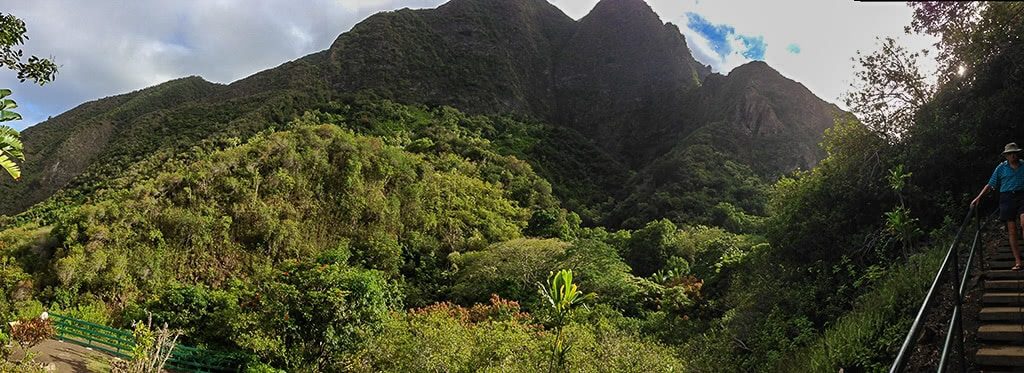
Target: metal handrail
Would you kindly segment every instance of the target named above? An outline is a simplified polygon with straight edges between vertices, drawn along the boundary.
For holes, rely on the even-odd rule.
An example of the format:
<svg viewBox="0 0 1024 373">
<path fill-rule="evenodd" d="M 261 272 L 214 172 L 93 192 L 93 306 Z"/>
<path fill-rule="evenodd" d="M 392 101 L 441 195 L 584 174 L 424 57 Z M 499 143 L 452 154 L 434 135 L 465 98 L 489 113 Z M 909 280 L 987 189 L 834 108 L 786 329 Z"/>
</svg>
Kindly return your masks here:
<svg viewBox="0 0 1024 373">
<path fill-rule="evenodd" d="M 952 281 L 951 288 L 954 293 L 954 308 L 950 318 L 937 372 L 944 372 L 952 351 L 951 347 L 955 335 L 960 355 L 958 362 L 960 372 L 964 371 L 964 365 L 965 357 L 963 344 L 962 315 L 961 309 L 965 287 L 980 238 L 981 226 L 981 216 L 977 212 L 977 207 L 973 206 L 964 218 L 938 270 L 926 296 L 891 368 L 890 373 L 902 372 L 911 354 L 910 351 L 915 347 L 917 338 L 930 306 L 934 300 L 944 275 L 950 269 Z M 960 272 L 958 248 L 963 231 L 973 219 L 975 223 L 974 237 L 962 276 Z"/>
<path fill-rule="evenodd" d="M 130 352 L 135 346 L 132 333 L 128 331 L 85 321 L 54 313 L 48 313 L 53 318 L 57 338 L 64 341 L 103 351 L 115 356 L 126 359 L 131 358 Z M 228 354 L 209 351 L 181 345 L 175 345 L 170 358 L 167 362 L 167 367 L 180 372 L 235 372 L 241 370 L 241 361 Z"/>
</svg>

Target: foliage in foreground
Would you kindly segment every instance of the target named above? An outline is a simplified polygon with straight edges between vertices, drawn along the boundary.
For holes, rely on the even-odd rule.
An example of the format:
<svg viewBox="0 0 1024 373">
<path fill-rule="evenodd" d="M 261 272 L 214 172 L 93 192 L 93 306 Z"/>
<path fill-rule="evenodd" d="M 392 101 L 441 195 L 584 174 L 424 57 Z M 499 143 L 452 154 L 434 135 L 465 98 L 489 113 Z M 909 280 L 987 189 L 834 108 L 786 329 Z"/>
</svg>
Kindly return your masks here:
<svg viewBox="0 0 1024 373">
<path fill-rule="evenodd" d="M 793 359 L 784 366 L 786 370 L 811 372 L 847 370 L 886 371 L 891 365 L 893 356 L 903 341 L 924 296 L 947 249 L 939 245 L 913 257 L 906 263 L 887 272 L 871 290 L 858 299 L 853 309 L 827 328 L 821 336 L 797 353 Z"/>
<path fill-rule="evenodd" d="M 550 357 L 549 346 L 555 336 L 540 325 L 537 317 L 520 312 L 517 303 L 494 298 L 489 305 L 466 308 L 450 304 L 439 304 L 411 311 L 404 316 L 400 315 L 388 323 L 385 331 L 372 339 L 351 359 L 349 368 L 358 371 L 546 371 Z M 572 372 L 662 372 L 681 371 L 681 362 L 668 347 L 645 339 L 616 324 L 625 321 L 612 310 L 602 307 L 577 316 L 574 322 L 567 324 L 565 332 L 573 345 L 566 355 L 566 366 Z"/>
<path fill-rule="evenodd" d="M 898 240 L 883 229 L 881 217 L 897 202 L 881 177 L 894 163 L 888 145 L 856 123 L 840 123 L 825 142 L 831 156 L 814 170 L 781 180 L 771 192 L 767 219 L 754 216 L 729 203 L 714 204 L 709 218 L 729 227 L 681 226 L 665 218 L 640 224 L 637 230 L 580 229 L 581 219 L 561 208 L 551 186 L 520 158 L 502 153 L 529 150 L 531 145 L 490 139 L 509 122 L 466 116 L 447 108 L 431 110 L 388 103 L 351 102 L 308 113 L 280 131 L 263 133 L 243 143 L 233 138 L 204 143 L 183 154 L 157 153 L 86 195 L 58 197 L 13 220 L 1 234 L 0 296 L 13 301 L 0 304 L 5 315 L 46 307 L 116 326 L 153 311 L 154 319 L 185 331 L 186 343 L 242 352 L 254 367 L 292 371 L 421 369 L 442 366 L 458 370 L 531 370 L 547 368 L 556 328 L 535 288 L 551 272 L 571 268 L 580 287 L 595 294 L 593 311 L 581 311 L 561 328 L 572 343 L 563 360 L 570 371 L 642 370 L 664 371 L 713 366 L 725 370 L 772 370 L 785 357 L 802 350 L 873 285 L 883 262 L 899 253 Z M 517 305 L 514 318 L 462 320 L 461 311 L 424 311 L 435 308 L 470 310 L 496 295 Z"/>
</svg>

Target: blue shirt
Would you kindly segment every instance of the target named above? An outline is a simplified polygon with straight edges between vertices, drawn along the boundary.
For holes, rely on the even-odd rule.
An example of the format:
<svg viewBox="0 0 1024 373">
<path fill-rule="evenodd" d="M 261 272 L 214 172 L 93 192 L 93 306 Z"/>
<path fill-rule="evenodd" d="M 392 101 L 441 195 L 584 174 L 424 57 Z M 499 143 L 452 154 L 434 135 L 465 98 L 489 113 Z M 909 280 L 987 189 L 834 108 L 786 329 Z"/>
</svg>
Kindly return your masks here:
<svg viewBox="0 0 1024 373">
<path fill-rule="evenodd" d="M 1008 163 L 1008 161 L 1002 161 L 995 169 L 987 184 L 1001 192 L 1020 191 L 1024 191 L 1024 162 L 1018 162 L 1018 166 L 1015 171 Z"/>
</svg>

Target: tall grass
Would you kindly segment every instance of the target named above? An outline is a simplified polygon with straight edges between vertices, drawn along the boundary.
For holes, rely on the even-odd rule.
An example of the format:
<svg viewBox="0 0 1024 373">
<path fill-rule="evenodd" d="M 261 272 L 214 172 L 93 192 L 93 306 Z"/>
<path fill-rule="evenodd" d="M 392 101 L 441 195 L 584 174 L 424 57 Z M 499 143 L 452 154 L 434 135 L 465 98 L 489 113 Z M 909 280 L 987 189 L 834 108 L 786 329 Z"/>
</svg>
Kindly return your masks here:
<svg viewBox="0 0 1024 373">
<path fill-rule="evenodd" d="M 852 311 L 836 320 L 817 340 L 795 354 L 792 359 L 785 359 L 786 367 L 779 367 L 779 371 L 806 372 L 836 372 L 840 369 L 859 371 L 887 371 L 908 330 L 947 249 L 939 245 L 913 256 L 906 262 L 890 270 L 871 290 L 860 297 Z"/>
</svg>

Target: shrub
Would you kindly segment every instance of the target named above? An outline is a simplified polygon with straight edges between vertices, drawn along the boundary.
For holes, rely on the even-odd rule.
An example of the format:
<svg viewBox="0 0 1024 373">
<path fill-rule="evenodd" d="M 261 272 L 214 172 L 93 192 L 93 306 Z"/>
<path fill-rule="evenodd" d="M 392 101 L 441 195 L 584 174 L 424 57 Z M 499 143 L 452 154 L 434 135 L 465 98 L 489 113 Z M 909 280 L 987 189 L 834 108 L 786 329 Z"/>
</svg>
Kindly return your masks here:
<svg viewBox="0 0 1024 373">
<path fill-rule="evenodd" d="M 24 349 L 28 349 L 47 339 L 51 338 L 56 333 L 50 320 L 37 317 L 29 319 L 23 319 L 10 326 L 10 332 L 11 338 L 15 341 Z"/>
</svg>

